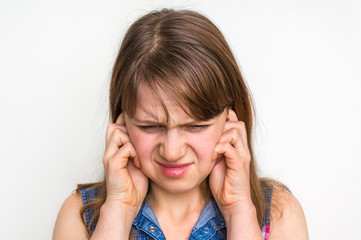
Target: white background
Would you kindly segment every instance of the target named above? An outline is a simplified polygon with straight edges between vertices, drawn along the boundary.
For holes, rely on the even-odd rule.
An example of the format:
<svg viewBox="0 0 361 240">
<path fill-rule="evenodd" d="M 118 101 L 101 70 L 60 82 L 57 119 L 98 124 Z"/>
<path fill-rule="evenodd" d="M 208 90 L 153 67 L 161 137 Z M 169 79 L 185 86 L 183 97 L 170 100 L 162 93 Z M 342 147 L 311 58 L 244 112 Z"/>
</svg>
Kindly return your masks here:
<svg viewBox="0 0 361 240">
<path fill-rule="evenodd" d="M 360 151 L 361 123 L 361 46 L 361 1 L 342 0 L 276 1 L 171 1 L 106 1 L 4 1 L 0 0 L 0 179 L 1 184 L 0 211 L 0 225 L 1 239 L 50 239 L 57 214 L 62 203 L 77 184 L 98 180 L 102 173 L 101 159 L 103 154 L 105 130 L 108 122 L 108 87 L 112 66 L 125 31 L 136 18 L 150 10 L 165 7 L 187 8 L 199 11 L 212 19 L 224 33 L 238 59 L 254 98 L 258 120 L 256 128 L 256 151 L 262 175 L 273 177 L 287 184 L 301 203 L 306 215 L 311 239 L 360 239 L 361 185 L 359 178 L 361 155 Z"/>
</svg>

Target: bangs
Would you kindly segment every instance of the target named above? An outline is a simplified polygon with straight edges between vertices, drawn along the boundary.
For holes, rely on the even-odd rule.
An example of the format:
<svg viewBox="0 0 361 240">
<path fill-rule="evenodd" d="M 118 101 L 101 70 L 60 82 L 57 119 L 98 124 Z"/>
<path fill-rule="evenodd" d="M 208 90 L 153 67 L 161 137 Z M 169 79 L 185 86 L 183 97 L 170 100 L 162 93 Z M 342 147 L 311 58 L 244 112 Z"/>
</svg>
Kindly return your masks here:
<svg viewBox="0 0 361 240">
<path fill-rule="evenodd" d="M 210 63 L 209 59 L 204 59 L 200 52 L 198 55 L 193 49 L 182 49 L 182 55 L 160 52 L 148 55 L 138 67 L 128 82 L 128 90 L 122 96 L 123 110 L 132 117 L 135 113 L 137 102 L 137 95 L 140 84 L 143 84 L 149 88 L 160 102 L 167 116 L 167 122 L 170 118 L 169 113 L 166 106 L 160 96 L 160 91 L 177 104 L 188 115 L 193 119 L 199 121 L 205 121 L 213 118 L 221 114 L 225 108 L 232 106 L 232 98 L 226 90 L 222 83 L 224 82 L 223 77 L 213 64 Z M 186 52 L 192 52 L 191 56 L 187 56 Z"/>
</svg>

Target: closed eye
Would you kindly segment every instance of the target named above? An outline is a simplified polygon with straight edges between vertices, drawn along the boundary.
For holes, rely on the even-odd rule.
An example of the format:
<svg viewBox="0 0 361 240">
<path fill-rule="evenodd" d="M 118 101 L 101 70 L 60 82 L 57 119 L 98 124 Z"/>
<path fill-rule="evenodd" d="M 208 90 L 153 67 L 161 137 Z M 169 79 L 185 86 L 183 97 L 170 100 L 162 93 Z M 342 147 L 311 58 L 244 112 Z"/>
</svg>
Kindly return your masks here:
<svg viewBox="0 0 361 240">
<path fill-rule="evenodd" d="M 139 125 L 138 127 L 142 130 L 146 132 L 153 132 L 161 130 L 165 127 L 161 125 Z M 211 125 L 186 125 L 185 127 L 191 131 L 201 131 L 206 129 Z"/>
<path fill-rule="evenodd" d="M 139 128 L 145 131 L 154 131 L 162 127 L 158 125 L 145 125 L 143 126 L 141 125 L 137 127 L 139 127 Z"/>
<path fill-rule="evenodd" d="M 188 125 L 187 127 L 191 129 L 192 130 L 198 131 L 207 129 L 210 125 Z"/>
</svg>

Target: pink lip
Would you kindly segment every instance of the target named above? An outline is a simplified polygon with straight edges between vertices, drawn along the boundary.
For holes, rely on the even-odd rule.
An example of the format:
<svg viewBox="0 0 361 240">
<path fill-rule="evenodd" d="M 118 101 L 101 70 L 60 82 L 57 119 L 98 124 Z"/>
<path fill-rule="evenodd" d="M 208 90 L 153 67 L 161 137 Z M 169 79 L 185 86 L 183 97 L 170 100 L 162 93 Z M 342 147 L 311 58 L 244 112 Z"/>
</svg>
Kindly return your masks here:
<svg viewBox="0 0 361 240">
<path fill-rule="evenodd" d="M 167 177 L 174 178 L 178 178 L 184 175 L 191 165 L 190 163 L 186 164 L 170 164 L 158 163 L 161 170 Z"/>
</svg>

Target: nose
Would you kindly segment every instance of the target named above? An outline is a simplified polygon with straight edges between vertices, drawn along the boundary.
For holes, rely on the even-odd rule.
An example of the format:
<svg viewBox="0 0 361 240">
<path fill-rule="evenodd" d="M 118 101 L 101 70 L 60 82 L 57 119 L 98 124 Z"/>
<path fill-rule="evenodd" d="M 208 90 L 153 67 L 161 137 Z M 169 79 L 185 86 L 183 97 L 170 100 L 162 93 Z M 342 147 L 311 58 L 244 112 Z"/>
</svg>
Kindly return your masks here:
<svg viewBox="0 0 361 240">
<path fill-rule="evenodd" d="M 181 134 L 179 129 L 175 128 L 173 129 L 168 129 L 165 133 L 163 137 L 162 142 L 159 147 L 159 153 L 165 160 L 170 161 L 176 161 L 180 159 L 185 155 L 186 151 L 186 146 L 184 136 Z"/>
</svg>

